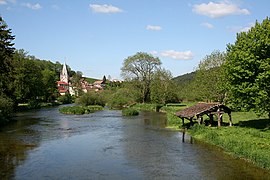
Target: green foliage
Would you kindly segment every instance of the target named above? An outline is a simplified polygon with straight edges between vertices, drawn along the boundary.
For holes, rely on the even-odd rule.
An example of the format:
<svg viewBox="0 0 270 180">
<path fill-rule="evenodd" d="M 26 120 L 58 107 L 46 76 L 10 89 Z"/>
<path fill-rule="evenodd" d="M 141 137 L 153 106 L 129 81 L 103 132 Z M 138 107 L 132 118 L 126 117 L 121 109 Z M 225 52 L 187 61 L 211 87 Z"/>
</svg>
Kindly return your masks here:
<svg viewBox="0 0 270 180">
<path fill-rule="evenodd" d="M 92 106 L 66 106 L 59 109 L 60 112 L 64 114 L 74 114 L 79 115 L 92 113 L 96 111 L 102 110 L 104 108 L 101 106 L 96 105 Z"/>
<path fill-rule="evenodd" d="M 225 62 L 226 54 L 219 51 L 214 51 L 209 55 L 208 55 L 199 63 L 195 76 L 193 83 L 195 83 L 193 85 L 196 95 L 199 100 L 219 102 L 224 102 L 225 94 L 225 90 L 224 86 L 226 85 L 223 65 Z"/>
<path fill-rule="evenodd" d="M 239 107 L 246 110 L 253 110 L 259 114 L 268 113 L 270 119 L 270 50 L 270 21 L 268 17 L 261 23 L 256 22 L 255 26 L 251 28 L 248 32 L 242 32 L 237 34 L 237 38 L 235 44 L 229 44 L 227 47 L 227 55 L 228 53 L 226 64 L 226 77 L 228 78 L 230 94 L 231 98 L 230 97 L 231 102 L 235 107 Z"/>
<path fill-rule="evenodd" d="M 65 94 L 67 95 L 59 96 L 57 99 L 57 101 L 62 103 L 63 104 L 69 104 L 73 102 L 73 99 L 71 95 L 69 94 Z"/>
<path fill-rule="evenodd" d="M 11 78 L 11 74 L 13 70 L 12 63 L 12 59 L 15 47 L 14 49 L 13 45 L 15 44 L 11 42 L 16 38 L 12 35 L 11 29 L 8 29 L 8 27 L 6 23 L 0 15 L 0 92 L 3 93 L 9 97 L 13 96 L 12 95 L 12 91 L 10 87 L 10 82 L 12 82 Z"/>
<path fill-rule="evenodd" d="M 157 59 L 151 55 L 146 53 L 139 52 L 134 55 L 129 57 L 124 60 L 123 66 L 121 69 L 122 73 L 121 71 L 122 78 L 123 76 L 126 81 L 135 81 L 134 85 L 136 89 L 140 90 L 141 94 L 141 98 L 142 102 L 149 102 L 150 98 L 150 85 L 153 78 L 153 74 L 158 70 L 161 64 L 161 62 L 158 57 Z"/>
<path fill-rule="evenodd" d="M 1 95 L 0 96 L 0 125 L 4 124 L 11 120 L 11 118 L 13 114 L 13 105 L 14 107 L 13 101 L 9 98 L 5 97 Z"/>
<path fill-rule="evenodd" d="M 122 88 L 118 90 L 114 93 L 112 94 L 111 95 L 108 99 L 108 106 L 112 108 L 121 108 L 126 107 L 134 103 L 135 101 L 134 95 L 132 89 L 124 88 Z"/>
<path fill-rule="evenodd" d="M 76 99 L 75 103 L 83 106 L 95 105 L 99 105 L 104 107 L 106 102 L 106 101 L 105 97 L 101 94 L 103 93 L 95 92 L 90 92 L 83 94 L 83 95 Z"/>
<path fill-rule="evenodd" d="M 172 76 L 170 72 L 165 70 L 166 69 L 160 69 L 154 74 L 153 79 L 151 82 L 150 89 L 150 94 L 151 102 L 154 103 L 161 104 L 165 104 L 169 102 L 179 102 L 176 91 L 176 85 L 172 80 Z"/>
<path fill-rule="evenodd" d="M 28 109 L 39 109 L 41 106 L 40 102 L 36 100 L 30 100 L 28 103 Z"/>
<path fill-rule="evenodd" d="M 126 108 L 128 109 L 123 109 L 122 111 L 122 115 L 125 116 L 134 116 L 139 115 L 139 111 L 135 110 L 137 109 L 130 108 Z"/>
<path fill-rule="evenodd" d="M 259 130 L 255 129 L 236 127 L 231 127 L 227 128 L 225 127 L 217 129 L 218 128 L 212 128 L 199 125 L 194 125 L 189 132 L 197 139 L 202 140 L 220 147 L 231 154 L 237 157 L 246 159 L 250 161 L 263 168 L 270 169 L 270 134 L 269 130 L 264 132 Z"/>
<path fill-rule="evenodd" d="M 100 106 L 94 105 L 96 106 L 66 106 L 59 109 L 60 112 L 64 114 L 86 114 L 93 113 L 93 112 L 102 110 L 103 108 L 104 107 Z"/>
</svg>

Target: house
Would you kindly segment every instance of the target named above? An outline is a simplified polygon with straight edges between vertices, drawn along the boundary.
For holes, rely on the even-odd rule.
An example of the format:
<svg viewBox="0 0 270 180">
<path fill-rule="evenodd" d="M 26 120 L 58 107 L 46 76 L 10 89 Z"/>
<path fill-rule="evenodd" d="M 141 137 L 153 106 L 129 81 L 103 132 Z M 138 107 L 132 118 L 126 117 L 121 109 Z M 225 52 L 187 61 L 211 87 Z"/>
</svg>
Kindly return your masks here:
<svg viewBox="0 0 270 180">
<path fill-rule="evenodd" d="M 58 91 L 60 95 L 64 95 L 69 94 L 73 96 L 74 95 L 78 95 L 78 88 L 79 87 L 73 86 L 72 81 L 72 77 L 69 77 L 66 63 L 64 63 L 63 66 L 62 70 L 60 74 L 60 80 L 58 81 L 57 82 Z M 97 91 L 105 89 L 106 83 L 104 80 L 98 80 L 91 84 L 86 81 L 86 77 L 85 79 L 84 77 L 80 79 L 80 83 L 79 83 L 81 87 L 79 89 L 80 89 L 85 93 L 89 92 L 90 91 Z"/>
</svg>

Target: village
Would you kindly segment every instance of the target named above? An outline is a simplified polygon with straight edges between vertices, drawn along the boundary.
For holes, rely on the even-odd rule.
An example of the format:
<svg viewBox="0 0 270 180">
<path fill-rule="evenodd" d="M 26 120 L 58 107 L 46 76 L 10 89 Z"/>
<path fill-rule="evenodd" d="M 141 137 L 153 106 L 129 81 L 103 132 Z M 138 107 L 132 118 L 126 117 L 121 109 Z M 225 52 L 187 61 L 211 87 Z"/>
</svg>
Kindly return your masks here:
<svg viewBox="0 0 270 180">
<path fill-rule="evenodd" d="M 66 63 L 64 63 L 63 66 L 62 70 L 60 74 L 60 78 L 57 82 L 58 91 L 61 96 L 68 94 L 69 94 L 72 96 L 78 96 L 78 87 L 76 87 L 71 83 L 72 77 L 69 77 Z M 83 76 L 80 80 L 80 90 L 85 93 L 92 91 L 99 92 L 97 91 L 104 90 L 107 84 L 107 80 L 105 76 L 104 76 L 102 80 L 100 80 L 94 81 L 91 85 L 89 82 L 88 83 L 84 77 Z M 111 81 L 114 83 L 122 83 L 122 81 L 114 79 Z"/>
</svg>

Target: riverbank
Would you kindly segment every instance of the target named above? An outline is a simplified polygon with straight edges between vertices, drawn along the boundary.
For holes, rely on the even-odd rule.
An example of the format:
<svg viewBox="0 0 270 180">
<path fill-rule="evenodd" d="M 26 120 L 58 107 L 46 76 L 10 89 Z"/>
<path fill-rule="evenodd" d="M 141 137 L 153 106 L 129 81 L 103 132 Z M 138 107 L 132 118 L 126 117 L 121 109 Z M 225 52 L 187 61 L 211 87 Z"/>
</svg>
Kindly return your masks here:
<svg viewBox="0 0 270 180">
<path fill-rule="evenodd" d="M 225 126 L 220 127 L 222 128 L 213 127 L 209 127 L 201 125 L 196 125 L 188 130 L 188 133 L 192 135 L 196 140 L 202 141 L 222 148 L 224 152 L 229 154 L 234 157 L 244 159 L 254 164 L 259 167 L 270 170 L 270 121 L 266 116 L 262 117 L 258 117 L 255 113 L 251 112 L 232 112 L 233 123 L 233 127 Z M 175 112 L 193 105 L 196 103 L 189 103 L 184 106 L 165 106 L 160 109 L 161 112 L 167 113 L 167 127 L 171 129 L 178 130 L 182 129 L 182 121 L 178 117 L 174 115 Z M 144 104 L 142 105 L 137 105 L 134 107 L 139 107 L 140 110 L 155 110 L 155 105 Z M 229 118 L 224 114 L 223 120 L 225 124 L 229 122 Z M 186 121 L 185 120 L 185 124 L 190 122 Z"/>
</svg>

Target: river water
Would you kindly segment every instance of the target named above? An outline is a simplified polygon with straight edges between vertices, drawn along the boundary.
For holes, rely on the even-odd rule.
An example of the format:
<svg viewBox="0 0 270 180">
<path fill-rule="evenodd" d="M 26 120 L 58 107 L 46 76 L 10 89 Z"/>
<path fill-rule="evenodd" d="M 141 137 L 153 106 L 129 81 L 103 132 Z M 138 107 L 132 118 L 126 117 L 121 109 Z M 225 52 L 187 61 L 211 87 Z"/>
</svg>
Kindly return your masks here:
<svg viewBox="0 0 270 180">
<path fill-rule="evenodd" d="M 108 179 L 208 179 L 270 179 L 269 172 L 263 170 L 255 167 L 241 160 L 234 159 L 223 153 L 218 149 L 202 143 L 192 141 L 190 136 L 186 135 L 184 144 L 182 141 L 182 132 L 168 131 L 164 128 L 166 124 L 166 118 L 164 114 L 152 112 L 141 112 L 139 116 L 131 117 L 123 117 L 120 111 L 105 110 L 86 115 L 63 115 L 58 112 L 58 107 L 18 113 L 16 117 L 17 121 L 5 127 L 0 129 L 0 175 L 1 179 Z"/>
</svg>

